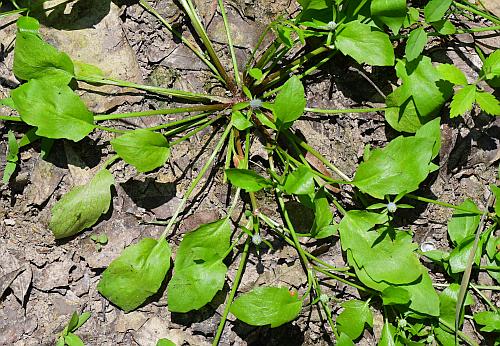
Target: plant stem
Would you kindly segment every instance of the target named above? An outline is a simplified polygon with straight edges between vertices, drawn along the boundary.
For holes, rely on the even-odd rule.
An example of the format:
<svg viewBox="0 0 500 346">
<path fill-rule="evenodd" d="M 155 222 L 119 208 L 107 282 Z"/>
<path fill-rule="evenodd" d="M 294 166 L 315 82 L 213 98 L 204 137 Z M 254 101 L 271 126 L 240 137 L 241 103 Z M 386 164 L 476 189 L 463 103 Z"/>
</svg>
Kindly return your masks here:
<svg viewBox="0 0 500 346">
<path fill-rule="evenodd" d="M 146 128 L 145 129 L 152 131 L 154 131 L 162 129 L 166 129 L 171 127 L 175 127 L 179 125 L 183 125 L 187 123 L 190 123 L 196 120 L 203 119 L 201 120 L 206 120 L 207 116 L 211 114 L 212 113 L 201 113 L 196 115 L 178 120 L 166 123 L 152 127 Z M 195 124 L 189 124 L 191 126 Z"/>
<path fill-rule="evenodd" d="M 307 112 L 323 114 L 338 114 L 359 113 L 368 113 L 375 112 L 384 111 L 388 108 L 386 107 L 382 107 L 378 108 L 364 108 L 342 109 L 329 109 L 309 108 L 305 108 L 304 111 Z"/>
<path fill-rule="evenodd" d="M 320 272 L 330 278 L 337 280 L 355 288 L 361 291 L 366 292 L 371 292 L 371 290 L 369 289 L 349 281 L 329 272 L 318 266 L 314 266 L 314 269 Z"/>
<path fill-rule="evenodd" d="M 188 48 L 192 50 L 195 55 L 211 70 L 220 81 L 224 82 L 224 81 L 218 70 L 215 67 L 206 57 L 201 49 L 193 44 L 193 43 L 184 37 L 178 31 L 173 28 L 171 24 L 166 21 L 154 8 L 150 6 L 146 0 L 140 0 L 140 4 L 148 11 L 160 20 L 170 32 L 184 43 Z"/>
<path fill-rule="evenodd" d="M 232 127 L 231 123 L 227 125 L 227 126 L 219 141 L 213 151 L 211 155 L 196 177 L 192 182 L 185 194 L 178 207 L 171 218 L 160 238 L 161 239 L 165 238 L 169 233 L 176 222 L 177 218 L 187 202 L 191 194 L 194 190 L 204 175 L 207 171 L 217 155 L 221 149 L 226 139 L 229 134 Z"/>
<path fill-rule="evenodd" d="M 14 116 L 10 116 L 0 115 L 0 120 L 6 121 L 23 122 L 21 118 L 22 117 Z"/>
<path fill-rule="evenodd" d="M 108 127 L 99 125 L 94 125 L 94 128 L 109 132 L 116 133 L 125 134 L 123 133 L 130 132 L 127 130 L 122 130 Z"/>
<path fill-rule="evenodd" d="M 28 10 L 27 8 L 21 8 L 19 9 L 18 9 L 1 13 L 0 14 L 0 18 L 5 17 L 11 15 L 18 14 L 24 12 Z"/>
<path fill-rule="evenodd" d="M 222 65 L 216 53 L 211 41 L 208 36 L 204 28 L 198 15 L 195 10 L 191 0 L 179 0 L 180 3 L 189 17 L 192 25 L 198 35 L 200 39 L 203 43 L 217 70 L 233 94 L 236 94 L 237 89 L 232 79 L 228 76 L 226 71 Z"/>
<path fill-rule="evenodd" d="M 470 5 L 467 4 L 467 5 L 460 2 L 454 1 L 454 5 L 459 8 L 466 10 L 477 15 L 481 16 L 486 19 L 487 19 L 496 24 L 500 24 L 500 20 L 494 16 L 492 16 L 489 14 L 479 10 Z"/>
<path fill-rule="evenodd" d="M 479 285 L 474 285 L 475 288 L 481 290 L 487 290 L 496 291 L 500 291 L 500 286 Z M 433 283 L 433 286 L 438 287 L 448 287 L 449 285 L 450 284 L 445 284 Z"/>
<path fill-rule="evenodd" d="M 212 345 L 218 345 L 223 332 L 226 320 L 229 313 L 230 308 L 236 294 L 243 272 L 245 268 L 249 252 L 250 238 L 247 236 L 238 267 L 231 289 L 229 296 L 222 315 L 221 320 L 218 326 L 216 334 L 214 339 Z"/>
<path fill-rule="evenodd" d="M 411 194 L 406 194 L 405 197 L 407 197 L 411 199 L 416 200 L 423 202 L 434 204 L 460 211 L 465 212 L 471 214 L 481 215 L 485 213 L 482 211 L 478 211 L 468 210 L 455 205 L 444 202 L 438 201 L 440 200 L 435 200 Z"/>
<path fill-rule="evenodd" d="M 466 334 L 461 331 L 457 330 L 456 332 L 461 339 L 471 346 L 480 346 L 475 341 L 469 338 Z M 455 330 L 450 324 L 441 318 L 439 318 L 439 322 L 442 326 L 446 327 L 449 331 L 454 332 Z"/>
<path fill-rule="evenodd" d="M 486 297 L 475 285 L 471 283 L 470 285 L 473 290 L 484 300 L 493 311 L 496 311 L 497 309 L 495 305 L 491 302 L 491 300 Z"/>
<path fill-rule="evenodd" d="M 193 136 L 204 129 L 209 126 L 213 123 L 221 118 L 221 116 L 218 116 L 208 121 L 204 124 L 198 127 L 194 130 L 188 133 L 184 136 L 176 140 L 171 142 L 171 146 L 173 146 L 180 143 L 189 138 Z"/>
<path fill-rule="evenodd" d="M 227 16 L 225 8 L 222 0 L 218 0 L 219 7 L 221 11 L 221 13 L 223 20 L 227 38 L 228 42 L 228 45 L 231 57 L 236 84 L 239 88 L 241 85 L 241 81 L 239 73 L 238 64 L 236 58 L 236 56 L 233 44 L 231 32 Z"/>
<path fill-rule="evenodd" d="M 345 174 L 328 160 L 322 156 L 322 155 L 309 145 L 300 138 L 294 134 L 289 130 L 285 130 L 284 133 L 287 138 L 295 142 L 304 149 L 306 150 L 318 159 L 324 164 L 335 172 L 339 176 L 347 182 L 353 181 Z"/>
<path fill-rule="evenodd" d="M 222 110 L 228 107 L 227 105 L 221 104 L 215 104 L 213 105 L 204 105 L 188 107 L 171 108 L 152 110 L 133 112 L 114 114 L 109 114 L 95 115 L 94 118 L 95 121 L 100 121 L 120 119 L 149 116 L 174 114 L 196 112 L 205 112 Z"/>
<path fill-rule="evenodd" d="M 176 128 L 170 130 L 162 134 L 166 137 L 171 137 L 183 132 L 188 129 L 192 127 L 197 127 L 202 125 L 206 123 L 210 119 L 206 118 L 193 123 L 186 124 Z M 162 126 L 160 125 L 161 126 L 156 126 L 158 127 Z"/>
<path fill-rule="evenodd" d="M 211 102 L 213 101 L 226 104 L 231 103 L 230 99 L 222 97 L 191 92 L 173 89 L 158 87 L 135 83 L 112 78 L 96 77 L 87 77 L 77 76 L 76 80 L 94 84 L 113 85 L 117 86 L 147 91 L 161 95 L 165 95 L 187 100 L 202 102 Z"/>
</svg>

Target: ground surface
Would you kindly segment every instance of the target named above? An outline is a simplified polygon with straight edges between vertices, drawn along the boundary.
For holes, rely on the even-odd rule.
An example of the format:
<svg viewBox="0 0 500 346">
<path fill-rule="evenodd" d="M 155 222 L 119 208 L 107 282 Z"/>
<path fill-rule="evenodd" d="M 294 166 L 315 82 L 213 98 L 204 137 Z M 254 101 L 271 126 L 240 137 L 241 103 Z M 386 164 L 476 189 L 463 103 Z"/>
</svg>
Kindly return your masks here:
<svg viewBox="0 0 500 346">
<path fill-rule="evenodd" d="M 208 307 L 194 314 L 172 314 L 167 310 L 164 292 L 133 313 L 125 314 L 102 298 L 96 290 L 99 275 L 124 247 L 147 235 L 158 236 L 164 227 L 155 223 L 169 218 L 179 203 L 191 178 L 201 167 L 215 145 L 212 136 L 213 129 L 207 129 L 174 150 L 168 166 L 149 174 L 141 174 L 120 162 L 111 170 L 117 180 L 112 209 L 95 227 L 69 240 L 56 243 L 47 227 L 51 208 L 58 199 L 73 186 L 85 183 L 109 154 L 104 142 L 111 134 L 96 132 L 80 144 L 58 140 L 47 159 L 41 159 L 39 146 L 23 150 L 19 170 L 11 183 L 0 188 L 0 276 L 21 268 L 21 272 L 0 298 L 0 345 L 52 345 L 73 311 L 91 311 L 92 317 L 78 332 L 87 345 L 154 345 L 158 338 L 167 337 L 179 344 L 200 345 L 209 344 L 215 333 L 227 290 L 218 295 Z M 42 31 L 45 38 L 74 58 L 97 65 L 118 78 L 187 90 L 210 91 L 211 86 L 206 72 L 189 51 L 173 40 L 169 32 L 139 6 L 107 1 L 82 1 L 73 7 L 56 6 L 54 12 L 42 21 L 48 27 Z M 488 184 L 495 182 L 500 151 L 500 120 L 474 111 L 462 120 L 444 120 L 440 168 L 426 183 L 421 194 L 455 204 L 469 197 L 484 208 Z M 332 117 L 306 116 L 296 124 L 307 141 L 351 176 L 361 159 L 364 145 L 381 146 L 397 134 L 388 129 L 381 113 Z M 366 74 L 387 95 L 397 78 L 387 79 L 387 69 L 349 68 L 346 59 L 339 57 L 306 81 L 309 106 L 328 108 L 347 108 L 355 106 L 379 105 L 383 98 L 361 74 Z M 276 329 L 250 327 L 230 319 L 222 338 L 223 345 L 328 345 L 328 328 L 321 323 L 316 308 L 305 308 L 299 320 Z M 305 277 L 296 253 L 274 239 L 274 251 L 266 250 L 251 255 L 240 289 L 246 291 L 262 283 L 275 283 L 303 289 Z M 232 0 L 228 9 L 233 24 L 238 58 L 242 63 L 257 40 L 264 25 L 279 14 L 294 11 L 294 1 Z M 223 215 L 230 191 L 222 182 L 221 170 L 214 169 L 187 209 L 180 227 L 170 242 L 178 245 L 183 233 Z M 403 224 L 410 223 L 417 243 L 441 249 L 447 249 L 446 226 L 451 210 L 417 203 L 417 208 L 400 215 Z M 472 81 L 481 65 L 471 45 L 475 37 L 464 35 L 449 42 L 435 41 L 430 49 L 434 60 L 451 62 L 465 70 Z M 90 89 L 82 95 L 93 112 L 144 110 L 166 106 L 169 100 L 145 98 L 140 94 L 120 94 L 110 97 L 95 93 Z M 11 42 L 15 33 L 14 20 L 0 21 L 0 97 L 5 97 L 18 82 L 11 72 L 13 55 Z M 222 50 L 225 39 L 221 17 L 214 14 L 211 0 L 198 0 L 198 4 L 210 34 Z M 324 261 L 344 265 L 338 241 L 307 243 Z M 171 1 L 159 0 L 155 7 L 169 20 L 183 24 L 181 12 Z M 175 117 L 151 117 L 122 123 L 125 128 L 156 124 Z M 373 333 L 367 332 L 360 344 L 373 345 L 383 324 L 381 315 L 376 315 Z M 340 298 L 356 297 L 357 292 L 346 286 L 332 281 L 330 288 Z M 0 167 L 4 168 L 7 130 L 13 126 L 0 123 Z M 272 201 L 263 193 L 257 196 L 269 215 L 279 216 Z M 312 219 L 303 210 L 296 209 L 295 222 L 306 230 Z M 91 234 L 106 234 L 110 241 L 99 252 L 90 238 Z M 266 153 L 257 140 L 253 147 L 252 162 L 256 168 Z M 444 282 L 442 273 L 434 272 L 435 282 Z M 488 276 L 480 277 L 482 284 L 492 284 Z M 499 306 L 499 297 L 494 295 L 490 298 Z M 230 268 L 229 281 L 234 275 L 234 265 Z M 464 329 L 473 332 L 467 321 Z"/>
</svg>

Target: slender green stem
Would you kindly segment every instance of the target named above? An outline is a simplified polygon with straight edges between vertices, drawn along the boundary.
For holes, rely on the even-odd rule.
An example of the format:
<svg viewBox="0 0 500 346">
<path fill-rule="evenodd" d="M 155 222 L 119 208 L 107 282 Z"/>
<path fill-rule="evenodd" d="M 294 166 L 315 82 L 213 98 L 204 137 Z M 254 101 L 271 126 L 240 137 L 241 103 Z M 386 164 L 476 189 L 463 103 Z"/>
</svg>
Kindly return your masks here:
<svg viewBox="0 0 500 346">
<path fill-rule="evenodd" d="M 377 108 L 363 108 L 341 109 L 329 109 L 309 108 L 305 108 L 304 111 L 307 112 L 323 114 L 339 114 L 360 113 L 368 113 L 375 112 L 384 111 L 388 108 L 386 107 L 381 107 Z"/>
<path fill-rule="evenodd" d="M 280 68 L 280 70 L 270 74 L 266 77 L 262 84 L 268 86 L 270 85 L 270 83 L 276 80 L 278 81 L 289 76 L 289 74 L 304 65 L 308 61 L 313 58 L 330 50 L 330 48 L 325 46 L 320 46 L 322 47 L 317 48 L 310 52 L 296 59 L 286 66 Z"/>
<path fill-rule="evenodd" d="M 222 315 L 221 320 L 218 326 L 216 334 L 214 339 L 212 345 L 218 345 L 230 310 L 230 308 L 236 294 L 243 272 L 245 268 L 248 256 L 250 243 L 250 238 L 247 236 L 238 267 L 231 289 L 229 296 Z"/>
<path fill-rule="evenodd" d="M 500 271 L 500 266 L 496 266 L 488 265 L 490 266 L 486 265 L 488 266 L 480 266 L 479 269 L 482 270 L 496 271 Z"/>
<path fill-rule="evenodd" d="M 418 196 L 411 194 L 406 194 L 405 197 L 407 197 L 411 199 L 419 201 L 433 204 L 449 208 L 471 214 L 481 215 L 485 213 L 482 211 L 478 211 L 470 210 L 448 203 L 419 196 Z"/>
<path fill-rule="evenodd" d="M 1 13 L 0 14 L 0 18 L 6 17 L 6 16 L 18 14 L 24 12 L 28 10 L 27 8 L 21 8 L 19 9 L 18 9 Z"/>
<path fill-rule="evenodd" d="M 171 108 L 152 110 L 133 112 L 113 114 L 109 114 L 95 115 L 94 118 L 95 121 L 99 121 L 121 119 L 138 117 L 142 117 L 158 115 L 164 115 L 184 113 L 199 112 L 205 112 L 222 110 L 228 107 L 227 105 L 221 104 L 216 104 L 212 105 L 204 105 L 187 107 Z"/>
<path fill-rule="evenodd" d="M 454 1 L 454 5 L 459 8 L 462 9 L 466 10 L 477 15 L 481 16 L 486 19 L 487 19 L 496 24 L 500 24 L 500 20 L 495 16 L 493 16 L 483 11 L 481 11 L 474 7 L 468 4 L 464 4 L 460 2 Z"/>
<path fill-rule="evenodd" d="M 334 274 L 318 266 L 314 266 L 314 269 L 328 277 L 338 281 L 342 282 L 359 290 L 365 292 L 371 292 L 371 290 L 369 289 L 352 282 Z"/>
<path fill-rule="evenodd" d="M 250 68 L 251 63 L 254 61 L 256 53 L 259 48 L 260 47 L 269 31 L 270 31 L 272 23 L 271 23 L 266 26 L 266 27 L 262 32 L 258 39 L 257 43 L 254 47 L 251 54 L 248 59 L 245 65 L 244 77 L 246 75 Z"/>
<path fill-rule="evenodd" d="M 457 330 L 456 332 L 461 339 L 471 346 L 480 346 L 477 343 L 464 333 L 461 331 Z M 440 318 L 439 319 L 439 323 L 447 329 L 452 332 L 455 332 L 455 329 L 447 322 L 444 319 Z"/>
<path fill-rule="evenodd" d="M 232 79 L 228 75 L 219 58 L 216 53 L 211 41 L 208 36 L 204 28 L 191 0 L 179 0 L 180 3 L 189 17 L 192 25 L 205 47 L 216 68 L 230 90 L 235 94 L 237 90 Z"/>
<path fill-rule="evenodd" d="M 189 123 L 191 123 L 196 120 L 201 120 L 199 119 L 205 120 L 212 113 L 201 113 L 196 115 L 178 120 L 166 123 L 152 127 L 146 128 L 145 129 L 152 131 L 154 131 L 162 129 L 166 129 L 171 127 L 175 127 Z M 188 126 L 194 126 L 195 122 L 194 124 L 188 124 Z"/>
<path fill-rule="evenodd" d="M 170 130 L 164 133 L 163 133 L 165 137 L 172 137 L 178 134 L 183 132 L 192 127 L 197 127 L 202 125 L 211 119 L 205 118 L 193 123 L 186 124 L 176 128 Z M 162 126 L 160 125 L 161 126 L 156 126 L 158 127 Z"/>
<path fill-rule="evenodd" d="M 239 73 L 238 65 L 234 48 L 233 43 L 230 27 L 227 16 L 225 8 L 222 0 L 218 0 L 219 7 L 221 11 L 221 13 L 223 20 L 227 38 L 228 42 L 228 45 L 231 57 L 236 84 L 239 88 L 241 85 L 241 81 Z"/>
<path fill-rule="evenodd" d="M 213 123 L 221 118 L 221 116 L 219 116 L 214 118 L 202 125 L 197 127 L 196 129 L 188 133 L 184 136 L 178 139 L 171 142 L 171 146 L 173 146 L 180 143 L 193 136 L 204 129 L 209 126 Z"/>
<path fill-rule="evenodd" d="M 218 70 L 215 67 L 207 58 L 201 49 L 195 45 L 190 41 L 184 37 L 178 31 L 173 28 L 171 24 L 166 21 L 154 8 L 150 6 L 146 0 L 140 0 L 140 4 L 148 11 L 160 20 L 170 32 L 179 39 L 190 49 L 191 49 L 196 56 L 213 72 L 220 81 L 224 82 L 224 81 Z"/>
<path fill-rule="evenodd" d="M 479 285 L 474 285 L 476 289 L 483 290 L 500 291 L 500 286 Z M 433 283 L 433 286 L 438 287 L 447 287 L 451 285 L 449 284 L 447 284 Z"/>
<path fill-rule="evenodd" d="M 130 132 L 127 130 L 122 130 L 108 127 L 99 125 L 94 125 L 94 128 L 109 132 L 116 133 L 125 134 L 123 133 Z"/>
<path fill-rule="evenodd" d="M 183 198 L 180 203 L 178 207 L 171 218 L 160 238 L 161 239 L 165 238 L 169 233 L 176 222 L 177 218 L 187 202 L 190 196 L 215 159 L 224 144 L 224 143 L 232 128 L 232 124 L 230 122 L 227 126 L 219 141 L 213 151 L 211 155 L 196 177 L 192 182 L 185 193 Z"/>
<path fill-rule="evenodd" d="M 10 116 L 0 115 L 0 120 L 7 121 L 22 122 L 22 121 L 21 117 L 15 116 Z"/>
<path fill-rule="evenodd" d="M 322 155 L 300 138 L 288 130 L 285 130 L 284 133 L 287 138 L 296 142 L 301 147 L 306 150 L 318 159 L 324 164 L 335 172 L 339 176 L 347 182 L 353 181 L 349 177 L 328 160 L 322 156 Z"/>
<path fill-rule="evenodd" d="M 87 77 L 77 76 L 77 80 L 93 84 L 113 85 L 123 87 L 147 91 L 161 95 L 165 95 L 187 100 L 202 102 L 211 102 L 213 101 L 227 104 L 232 102 L 230 99 L 222 97 L 178 90 L 147 85 L 130 82 L 112 78 L 94 77 Z"/>
<path fill-rule="evenodd" d="M 493 311 L 497 311 L 497 307 L 491 302 L 491 300 L 486 297 L 475 285 L 471 283 L 470 285 L 473 290 L 485 301 L 492 310 Z"/>
</svg>

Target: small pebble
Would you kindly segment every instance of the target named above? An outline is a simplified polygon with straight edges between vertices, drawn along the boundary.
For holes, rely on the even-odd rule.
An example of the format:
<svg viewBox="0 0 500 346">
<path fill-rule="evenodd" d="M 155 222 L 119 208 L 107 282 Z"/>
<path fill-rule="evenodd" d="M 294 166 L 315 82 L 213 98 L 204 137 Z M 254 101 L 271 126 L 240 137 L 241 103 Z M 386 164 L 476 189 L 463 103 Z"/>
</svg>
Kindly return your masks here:
<svg viewBox="0 0 500 346">
<path fill-rule="evenodd" d="M 424 252 L 435 250 L 436 248 L 433 242 L 430 241 L 426 241 L 421 244 L 421 251 Z"/>
<path fill-rule="evenodd" d="M 12 226 L 16 225 L 16 221 L 13 219 L 5 219 L 4 222 L 4 224 L 8 226 Z"/>
</svg>

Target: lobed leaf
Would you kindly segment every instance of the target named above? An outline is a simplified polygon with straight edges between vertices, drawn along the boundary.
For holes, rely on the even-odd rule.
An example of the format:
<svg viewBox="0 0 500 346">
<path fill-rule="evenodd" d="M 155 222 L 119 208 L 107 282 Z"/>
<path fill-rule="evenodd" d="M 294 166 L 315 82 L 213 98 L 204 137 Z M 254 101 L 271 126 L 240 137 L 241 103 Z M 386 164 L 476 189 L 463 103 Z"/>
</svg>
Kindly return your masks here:
<svg viewBox="0 0 500 346">
<path fill-rule="evenodd" d="M 467 85 L 458 91 L 453 97 L 452 101 L 450 105 L 450 118 L 456 117 L 462 115 L 471 110 L 475 100 L 476 96 L 476 85 Z"/>
</svg>

